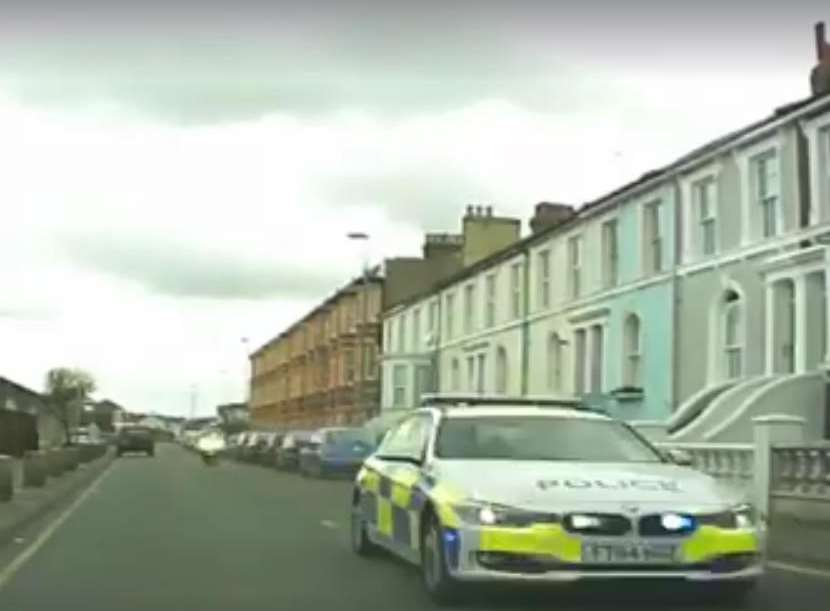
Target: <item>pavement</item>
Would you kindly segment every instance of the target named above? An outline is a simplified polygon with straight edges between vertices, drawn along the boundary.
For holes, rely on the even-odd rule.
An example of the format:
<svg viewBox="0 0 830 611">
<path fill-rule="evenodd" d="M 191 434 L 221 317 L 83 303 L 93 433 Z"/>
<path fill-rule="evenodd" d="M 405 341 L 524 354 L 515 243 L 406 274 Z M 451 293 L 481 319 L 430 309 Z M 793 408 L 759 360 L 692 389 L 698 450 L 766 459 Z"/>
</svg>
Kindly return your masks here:
<svg viewBox="0 0 830 611">
<path fill-rule="evenodd" d="M 369 559 L 355 557 L 349 549 L 348 514 L 349 482 L 308 480 L 262 467 L 229 463 L 207 468 L 196 456 L 174 445 L 161 445 L 154 459 L 141 456 L 120 458 L 82 496 L 31 527 L 18 543 L 0 548 L 0 609 L 7 611 L 48 611 L 71 609 L 90 611 L 326 610 L 420 610 L 436 608 L 425 595 L 416 569 L 385 555 Z M 703 603 L 689 592 L 658 593 L 641 584 L 630 588 L 486 588 L 472 593 L 464 609 L 518 610 L 523 609 L 593 610 L 644 609 L 735 609 Z M 827 611 L 830 607 L 830 575 L 808 575 L 772 569 L 747 609 L 765 610 Z"/>
</svg>

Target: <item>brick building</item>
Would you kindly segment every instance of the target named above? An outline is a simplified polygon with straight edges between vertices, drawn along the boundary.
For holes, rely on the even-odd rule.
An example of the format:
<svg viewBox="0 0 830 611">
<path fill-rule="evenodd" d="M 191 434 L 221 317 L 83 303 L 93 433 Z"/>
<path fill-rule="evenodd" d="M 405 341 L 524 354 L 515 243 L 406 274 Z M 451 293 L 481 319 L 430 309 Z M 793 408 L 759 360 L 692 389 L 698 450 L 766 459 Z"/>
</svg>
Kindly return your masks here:
<svg viewBox="0 0 830 611">
<path fill-rule="evenodd" d="M 363 422 L 377 412 L 380 392 L 377 359 L 379 348 L 379 313 L 381 308 L 383 280 L 379 273 L 372 273 L 365 285 L 362 278 L 351 282 L 251 355 L 252 370 L 251 391 L 251 422 L 257 428 L 312 428 L 325 425 L 357 423 Z"/>
</svg>

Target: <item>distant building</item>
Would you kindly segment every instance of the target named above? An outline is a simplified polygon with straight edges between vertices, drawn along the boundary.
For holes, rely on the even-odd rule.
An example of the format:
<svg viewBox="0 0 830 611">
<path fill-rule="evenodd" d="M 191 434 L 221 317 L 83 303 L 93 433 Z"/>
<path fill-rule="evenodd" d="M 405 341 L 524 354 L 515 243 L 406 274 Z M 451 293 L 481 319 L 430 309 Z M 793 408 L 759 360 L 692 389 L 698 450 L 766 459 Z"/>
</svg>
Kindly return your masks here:
<svg viewBox="0 0 830 611">
<path fill-rule="evenodd" d="M 227 433 L 245 430 L 249 427 L 250 416 L 248 404 L 243 401 L 238 403 L 230 403 L 217 406 L 217 413 L 222 427 Z"/>
<path fill-rule="evenodd" d="M 377 359 L 379 348 L 379 315 L 381 308 L 383 279 L 375 269 L 366 278 L 355 279 L 251 355 L 251 423 L 258 428 L 309 428 L 332 424 L 361 423 L 378 410 L 379 390 Z"/>
<path fill-rule="evenodd" d="M 94 422 L 101 431 L 106 432 L 110 432 L 114 431 L 118 423 L 122 421 L 126 413 L 126 409 L 110 399 L 105 399 L 100 401 L 89 401 L 85 404 L 84 409 L 81 415 L 80 424 L 84 426 Z"/>
</svg>

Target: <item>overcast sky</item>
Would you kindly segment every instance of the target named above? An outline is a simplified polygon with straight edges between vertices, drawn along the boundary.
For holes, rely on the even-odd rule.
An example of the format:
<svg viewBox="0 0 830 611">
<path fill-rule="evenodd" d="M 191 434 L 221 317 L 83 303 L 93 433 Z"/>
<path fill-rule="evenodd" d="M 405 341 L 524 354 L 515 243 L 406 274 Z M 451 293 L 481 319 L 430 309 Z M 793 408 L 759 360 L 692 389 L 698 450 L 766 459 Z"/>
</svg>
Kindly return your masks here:
<svg viewBox="0 0 830 611">
<path fill-rule="evenodd" d="M 690 2 L 439 2 L 192 2 L 174 1 L 45 3 L 27 0 L 12 9 L 6 0 L 0 30 L 0 309 L 0 374 L 40 389 L 46 369 L 62 364 L 91 370 L 105 395 L 134 410 L 187 414 L 195 387 L 199 414 L 212 413 L 217 402 L 242 399 L 247 375 L 246 353 L 273 336 L 359 270 L 362 254 L 344 235 L 355 229 L 372 234 L 370 257 L 418 254 L 424 230 L 455 231 L 466 204 L 493 204 L 498 213 L 528 218 L 536 201 L 584 202 L 731 129 L 766 115 L 774 106 L 806 96 L 813 53 L 812 24 L 830 16 L 826 3 Z"/>
</svg>

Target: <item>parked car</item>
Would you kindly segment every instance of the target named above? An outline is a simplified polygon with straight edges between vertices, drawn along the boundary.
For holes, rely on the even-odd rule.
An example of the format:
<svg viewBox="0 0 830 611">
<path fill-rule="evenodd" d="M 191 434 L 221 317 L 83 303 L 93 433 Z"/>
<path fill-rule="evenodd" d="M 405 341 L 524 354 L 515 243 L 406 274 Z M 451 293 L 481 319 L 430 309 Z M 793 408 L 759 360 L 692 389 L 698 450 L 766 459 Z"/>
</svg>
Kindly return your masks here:
<svg viewBox="0 0 830 611">
<path fill-rule="evenodd" d="M 252 431 L 247 434 L 243 445 L 241 445 L 239 455 L 240 460 L 247 462 L 251 462 L 255 456 L 256 448 L 259 438 L 262 433 L 257 431 Z"/>
<path fill-rule="evenodd" d="M 288 470 L 296 470 L 299 465 L 299 451 L 310 443 L 312 434 L 307 431 L 289 431 L 283 438 L 277 453 L 277 457 L 276 466 L 281 469 Z"/>
<path fill-rule="evenodd" d="M 277 464 L 277 458 L 281 443 L 284 437 L 284 433 L 273 433 L 266 438 L 266 443 L 259 449 L 258 460 L 259 464 L 270 467 L 275 467 Z"/>
<path fill-rule="evenodd" d="M 300 471 L 305 475 L 317 477 L 338 476 L 354 477 L 366 458 L 371 454 L 375 446 L 372 434 L 364 428 L 325 428 L 313 434 L 307 446 L 301 449 L 299 457 Z"/>
<path fill-rule="evenodd" d="M 119 430 L 116 441 L 116 447 L 117 455 L 120 456 L 128 452 L 141 452 L 153 457 L 155 443 L 153 433 L 149 428 L 140 426 L 125 426 Z"/>
<path fill-rule="evenodd" d="M 241 453 L 249 434 L 248 432 L 241 432 L 235 434 L 230 437 L 227 452 L 231 457 L 237 460 L 241 459 Z"/>
</svg>

